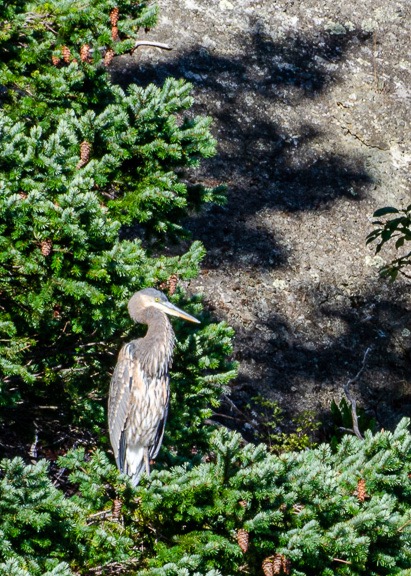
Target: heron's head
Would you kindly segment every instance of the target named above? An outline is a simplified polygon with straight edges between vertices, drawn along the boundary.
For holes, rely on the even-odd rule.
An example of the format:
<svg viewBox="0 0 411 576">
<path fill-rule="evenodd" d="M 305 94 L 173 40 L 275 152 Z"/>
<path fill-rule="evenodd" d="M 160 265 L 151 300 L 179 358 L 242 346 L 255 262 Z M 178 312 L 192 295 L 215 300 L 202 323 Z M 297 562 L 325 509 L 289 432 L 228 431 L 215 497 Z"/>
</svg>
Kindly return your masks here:
<svg viewBox="0 0 411 576">
<path fill-rule="evenodd" d="M 172 304 L 162 292 L 152 288 L 146 288 L 134 294 L 128 304 L 128 310 L 131 317 L 134 321 L 139 321 L 139 314 L 146 309 L 151 307 L 159 310 L 168 315 L 177 316 L 186 320 L 197 323 L 201 322 L 195 318 Z"/>
</svg>

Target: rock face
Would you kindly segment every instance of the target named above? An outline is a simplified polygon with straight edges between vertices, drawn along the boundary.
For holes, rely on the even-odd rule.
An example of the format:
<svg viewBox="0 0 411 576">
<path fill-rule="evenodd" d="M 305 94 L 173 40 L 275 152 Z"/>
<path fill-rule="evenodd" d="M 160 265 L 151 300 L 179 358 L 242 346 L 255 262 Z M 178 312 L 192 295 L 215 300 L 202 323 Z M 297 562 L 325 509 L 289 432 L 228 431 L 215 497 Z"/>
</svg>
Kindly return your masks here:
<svg viewBox="0 0 411 576">
<path fill-rule="evenodd" d="M 211 207 L 187 222 L 195 238 L 202 239 L 209 253 L 201 276 L 189 288 L 205 294 L 205 300 L 218 319 L 226 319 L 237 331 L 235 356 L 240 362 L 240 375 L 233 388 L 233 399 L 239 406 L 246 397 L 260 393 L 279 402 L 290 414 L 309 408 L 325 416 L 332 400 L 342 397 L 342 385 L 359 371 L 367 347 L 372 347 L 364 370 L 352 389 L 357 399 L 384 426 L 393 426 L 401 416 L 411 414 L 411 336 L 409 284 L 402 280 L 392 285 L 378 278 L 378 266 L 394 254 L 386 251 L 377 258 L 365 242 L 374 209 L 387 205 L 403 206 L 410 203 L 411 11 L 410 0 L 388 2 L 384 0 L 211 0 L 159 0 L 160 24 L 144 38 L 172 44 L 173 52 L 144 48 L 116 63 L 116 72 L 137 83 L 161 82 L 169 75 L 185 78 L 194 84 L 195 112 L 214 117 L 214 133 L 219 143 L 219 155 L 201 166 L 195 178 L 209 186 L 223 181 L 229 186 L 227 207 Z"/>
</svg>

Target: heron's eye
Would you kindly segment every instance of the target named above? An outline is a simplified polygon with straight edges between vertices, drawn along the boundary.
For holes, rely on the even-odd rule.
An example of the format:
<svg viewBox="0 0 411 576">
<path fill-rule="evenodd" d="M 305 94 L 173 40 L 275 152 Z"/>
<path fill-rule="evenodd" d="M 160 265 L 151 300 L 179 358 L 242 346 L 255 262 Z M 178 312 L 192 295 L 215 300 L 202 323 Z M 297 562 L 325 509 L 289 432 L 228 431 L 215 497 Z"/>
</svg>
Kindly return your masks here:
<svg viewBox="0 0 411 576">
<path fill-rule="evenodd" d="M 160 298 L 156 297 L 155 300 L 157 302 L 161 301 L 160 300 Z"/>
</svg>

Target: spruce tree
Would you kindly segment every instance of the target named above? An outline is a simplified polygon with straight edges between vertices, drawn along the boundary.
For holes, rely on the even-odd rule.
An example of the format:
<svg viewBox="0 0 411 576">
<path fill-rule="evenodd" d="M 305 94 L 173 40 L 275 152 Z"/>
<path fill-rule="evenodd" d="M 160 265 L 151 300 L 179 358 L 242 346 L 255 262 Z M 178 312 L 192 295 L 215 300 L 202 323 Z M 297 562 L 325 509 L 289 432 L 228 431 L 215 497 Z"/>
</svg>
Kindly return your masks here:
<svg viewBox="0 0 411 576">
<path fill-rule="evenodd" d="M 156 9 L 147 2 L 95 0 L 74 0 L 37 2 L 1 2 L 3 20 L 0 38 L 0 76 L 2 107 L 0 114 L 0 317 L 2 384 L 0 390 L 0 403 L 51 403 L 69 407 L 78 419 L 104 423 L 104 404 L 111 372 L 121 341 L 143 333 L 141 327 L 133 327 L 124 306 L 133 292 L 144 287 L 164 285 L 172 274 L 184 281 L 196 275 L 205 250 L 195 241 L 182 256 L 163 256 L 159 250 L 161 243 L 185 236 L 180 219 L 207 201 L 222 201 L 222 188 L 188 187 L 183 173 L 202 159 L 215 153 L 215 142 L 209 131 L 210 119 L 191 115 L 191 86 L 182 80 L 168 79 L 162 87 L 132 85 L 125 91 L 110 81 L 108 56 L 132 52 L 141 31 L 155 24 Z M 223 358 L 230 349 L 231 330 L 224 325 L 212 325 L 206 326 L 179 344 L 186 355 L 185 365 L 177 357 L 175 366 L 181 383 L 178 393 L 189 388 L 196 399 L 183 418 L 182 427 L 196 427 L 233 373 Z M 185 307 L 201 317 L 201 303 L 184 303 Z M 172 298 L 178 303 L 185 295 L 179 288 Z M 199 393 L 207 380 L 209 388 Z"/>
</svg>

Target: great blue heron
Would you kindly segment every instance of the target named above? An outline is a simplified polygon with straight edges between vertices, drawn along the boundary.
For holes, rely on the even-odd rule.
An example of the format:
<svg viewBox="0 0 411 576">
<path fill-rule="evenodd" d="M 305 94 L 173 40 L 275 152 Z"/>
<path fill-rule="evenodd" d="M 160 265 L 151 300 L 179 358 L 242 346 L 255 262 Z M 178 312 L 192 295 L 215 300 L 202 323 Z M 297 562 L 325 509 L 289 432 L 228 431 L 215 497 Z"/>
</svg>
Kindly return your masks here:
<svg viewBox="0 0 411 576">
<path fill-rule="evenodd" d="M 149 463 L 158 453 L 162 442 L 169 401 L 169 375 L 168 370 L 171 363 L 175 337 L 167 315 L 178 316 L 189 321 L 199 323 L 197 319 L 171 304 L 163 293 L 151 288 L 146 288 L 134 294 L 128 305 L 129 314 L 134 321 L 148 325 L 148 330 L 144 338 L 131 341 L 122 347 L 111 381 L 109 396 L 108 414 L 110 438 L 118 468 L 130 476 L 134 485 L 137 485 L 144 468 L 149 475 L 150 470 Z"/>
</svg>

